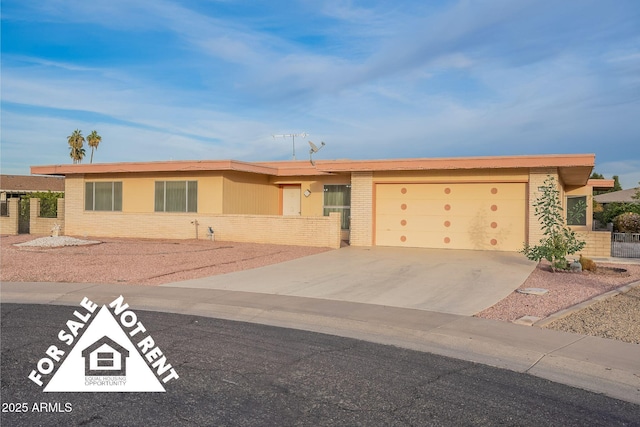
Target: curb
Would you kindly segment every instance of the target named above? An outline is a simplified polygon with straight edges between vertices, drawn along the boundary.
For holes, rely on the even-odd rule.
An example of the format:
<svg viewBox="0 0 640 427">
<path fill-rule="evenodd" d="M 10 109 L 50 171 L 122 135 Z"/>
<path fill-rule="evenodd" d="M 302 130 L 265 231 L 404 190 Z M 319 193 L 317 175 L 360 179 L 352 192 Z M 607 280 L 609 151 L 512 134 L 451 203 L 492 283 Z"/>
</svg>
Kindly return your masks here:
<svg viewBox="0 0 640 427">
<path fill-rule="evenodd" d="M 640 287 L 640 281 L 636 281 L 613 290 L 595 296 L 587 300 L 577 304 L 554 313 L 542 319 L 537 321 L 531 325 L 542 328 L 551 323 L 590 306 L 596 303 L 627 292 L 636 287 Z"/>
<path fill-rule="evenodd" d="M 640 264 L 640 258 L 631 258 L 609 257 L 589 257 L 594 261 L 598 263 L 621 264 L 632 265 L 636 265 Z"/>
</svg>

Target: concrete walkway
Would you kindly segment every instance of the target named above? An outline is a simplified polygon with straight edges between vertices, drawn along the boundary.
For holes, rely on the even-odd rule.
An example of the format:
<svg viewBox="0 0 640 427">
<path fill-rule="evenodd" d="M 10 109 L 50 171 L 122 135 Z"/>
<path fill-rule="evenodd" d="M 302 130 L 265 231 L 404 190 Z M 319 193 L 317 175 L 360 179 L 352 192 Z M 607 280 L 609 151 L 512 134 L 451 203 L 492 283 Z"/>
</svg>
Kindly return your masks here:
<svg viewBox="0 0 640 427">
<path fill-rule="evenodd" d="M 197 288 L 49 283 L 1 283 L 0 288 L 0 300 L 4 303 L 28 303 L 70 305 L 77 307 L 84 296 L 99 304 L 107 304 L 123 294 L 127 303 L 142 317 L 138 310 L 149 310 L 190 315 L 196 315 L 299 329 L 348 337 L 443 355 L 529 374 L 640 404 L 640 345 L 471 317 L 428 311 L 322 299 Z"/>
<path fill-rule="evenodd" d="M 502 252 L 376 247 L 368 248 L 348 247 L 265 267 L 222 275 L 162 285 L 164 287 L 229 290 L 363 303 L 416 309 L 463 315 L 472 315 L 493 305 L 507 296 L 523 283 L 537 265 L 518 253 Z"/>
</svg>

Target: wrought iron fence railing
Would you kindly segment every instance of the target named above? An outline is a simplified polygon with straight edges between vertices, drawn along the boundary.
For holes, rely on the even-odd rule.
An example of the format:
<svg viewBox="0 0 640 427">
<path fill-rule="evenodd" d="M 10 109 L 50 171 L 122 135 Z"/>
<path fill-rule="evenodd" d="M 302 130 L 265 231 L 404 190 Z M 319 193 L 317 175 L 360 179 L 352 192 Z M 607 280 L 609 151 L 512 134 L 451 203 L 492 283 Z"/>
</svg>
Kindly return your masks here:
<svg viewBox="0 0 640 427">
<path fill-rule="evenodd" d="M 640 233 L 623 233 L 616 232 L 612 233 L 611 246 L 611 257 L 634 258 L 640 258 Z"/>
</svg>

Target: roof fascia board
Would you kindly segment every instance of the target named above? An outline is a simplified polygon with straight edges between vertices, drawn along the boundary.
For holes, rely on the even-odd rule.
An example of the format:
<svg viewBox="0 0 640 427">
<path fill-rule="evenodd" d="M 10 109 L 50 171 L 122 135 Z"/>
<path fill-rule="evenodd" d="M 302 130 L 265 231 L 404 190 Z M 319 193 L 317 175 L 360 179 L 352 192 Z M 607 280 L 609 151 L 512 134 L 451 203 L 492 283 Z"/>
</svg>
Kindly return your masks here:
<svg viewBox="0 0 640 427">
<path fill-rule="evenodd" d="M 160 172 L 180 172 L 203 171 L 235 171 L 255 173 L 269 175 L 277 175 L 277 169 L 270 167 L 252 163 L 243 162 L 232 160 L 218 160 L 214 161 L 176 161 L 154 162 L 134 162 L 110 163 L 83 165 L 61 165 L 31 166 L 31 174 L 56 175 L 117 173 Z"/>
<path fill-rule="evenodd" d="M 463 169 L 510 168 L 555 167 L 590 166 L 595 166 L 595 154 L 578 154 L 576 155 L 553 155 L 519 156 L 475 157 L 424 159 L 373 160 L 351 161 L 317 161 L 316 166 L 319 171 L 332 172 L 345 172 L 349 171 L 356 172 L 379 171 L 410 170 L 440 170 Z"/>
<path fill-rule="evenodd" d="M 148 172 L 230 171 L 229 170 L 275 176 L 309 176 L 351 172 L 440 170 L 556 167 L 560 168 L 591 167 L 595 166 L 595 154 L 575 154 L 571 155 L 498 156 L 485 157 L 435 158 L 371 160 L 331 160 L 317 161 L 315 166 L 305 162 L 257 162 L 251 163 L 232 160 L 143 162 L 63 165 L 31 166 L 31 174 L 56 175 Z"/>
<path fill-rule="evenodd" d="M 615 184 L 614 180 L 612 179 L 589 179 L 587 183 L 587 185 L 592 187 L 596 189 L 605 189 L 614 188 Z"/>
</svg>

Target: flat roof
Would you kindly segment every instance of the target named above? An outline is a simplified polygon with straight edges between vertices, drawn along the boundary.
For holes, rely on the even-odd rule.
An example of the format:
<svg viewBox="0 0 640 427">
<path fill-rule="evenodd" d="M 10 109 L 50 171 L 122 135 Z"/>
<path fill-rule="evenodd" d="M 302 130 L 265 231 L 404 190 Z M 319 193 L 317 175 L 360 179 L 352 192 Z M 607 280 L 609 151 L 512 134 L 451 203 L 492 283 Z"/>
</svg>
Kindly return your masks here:
<svg viewBox="0 0 640 427">
<path fill-rule="evenodd" d="M 281 161 L 247 162 L 232 160 L 161 161 L 157 162 L 130 162 L 36 166 L 31 167 L 31 174 L 52 175 L 95 174 L 145 172 L 229 171 L 236 171 L 263 174 L 274 176 L 307 176 L 354 172 L 440 170 L 518 168 L 558 168 L 563 181 L 568 184 L 585 185 L 595 163 L 595 154 L 563 154 L 558 155 L 493 156 L 473 157 L 393 159 L 367 160 L 317 160 L 313 166 L 309 161 Z"/>
</svg>

